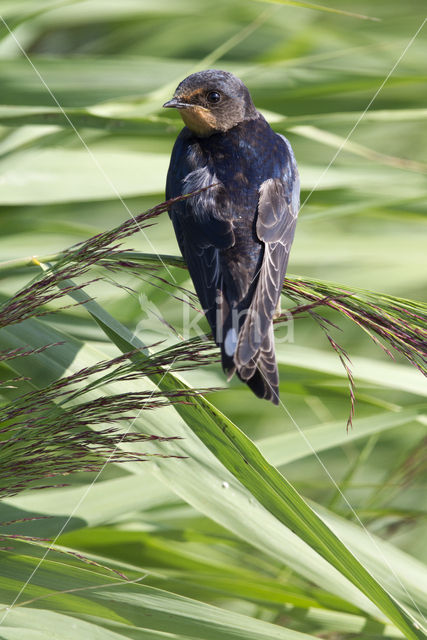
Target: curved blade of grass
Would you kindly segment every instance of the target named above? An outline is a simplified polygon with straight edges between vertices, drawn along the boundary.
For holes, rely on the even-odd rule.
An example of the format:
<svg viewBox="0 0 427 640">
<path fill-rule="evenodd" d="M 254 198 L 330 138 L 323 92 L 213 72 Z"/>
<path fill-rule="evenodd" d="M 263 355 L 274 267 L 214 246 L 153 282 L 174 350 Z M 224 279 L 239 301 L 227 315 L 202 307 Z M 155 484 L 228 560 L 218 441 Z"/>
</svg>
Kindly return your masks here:
<svg viewBox="0 0 427 640">
<path fill-rule="evenodd" d="M 427 352 L 426 348 L 427 326 L 427 307 L 425 303 L 360 289 L 356 287 L 346 288 L 342 286 L 314 279 L 288 276 L 284 283 L 283 292 L 300 305 L 308 300 L 317 305 L 329 307 L 340 313 L 353 322 L 392 357 L 390 346 L 410 361 L 413 366 L 423 373 L 427 375 Z M 171 256 L 165 256 L 165 262 L 161 256 L 147 256 L 147 254 L 136 254 L 134 261 L 128 252 L 118 253 L 112 260 L 120 260 L 119 256 L 129 256 L 128 266 L 140 263 L 165 265 Z M 177 266 L 184 265 L 183 261 L 172 257 L 173 264 Z M 99 260 L 100 265 L 109 266 L 109 255 L 107 259 Z M 413 384 L 411 377 L 411 384 L 418 390 L 420 386 L 421 377 Z M 316 320 L 321 323 L 321 316 Z"/>
<path fill-rule="evenodd" d="M 93 161 L 84 149 L 70 149 L 62 148 L 37 150 L 33 148 L 21 151 L 0 160 L 0 167 L 4 175 L 1 200 L 2 204 L 26 204 L 80 201 L 84 199 L 93 200 L 112 197 L 112 188 L 101 173 L 92 171 Z M 163 178 L 168 159 L 167 154 L 118 152 L 114 156 L 109 152 L 103 154 L 100 150 L 96 157 L 107 175 L 114 176 L 116 189 L 124 196 L 134 196 L 163 191 Z M 62 178 L 67 167 L 79 185 L 78 194 L 74 187 L 75 182 L 67 188 Z M 138 185 L 137 177 L 143 171 L 147 177 L 147 181 Z M 21 175 L 20 189 L 16 188 L 16 175 Z M 37 174 L 33 171 L 36 164 L 38 168 Z M 118 169 L 119 165 L 123 168 L 122 172 Z"/>
<path fill-rule="evenodd" d="M 247 436 L 225 416 L 203 397 L 189 398 L 188 404 L 177 407 L 177 411 L 196 435 L 212 452 L 217 458 L 250 492 L 259 502 L 283 524 L 288 527 L 367 596 L 409 639 L 423 638 L 423 633 L 413 625 L 417 623 L 406 612 L 381 586 L 323 521 L 308 505 L 289 482 L 271 465 L 267 461 Z M 87 309 L 112 341 L 125 353 L 136 346 L 125 339 L 106 322 L 106 312 L 102 309 L 102 320 L 98 316 L 98 305 L 87 298 Z M 151 377 L 161 390 L 182 389 L 189 388 L 178 377 L 169 373 L 163 376 L 158 375 Z M 87 296 L 84 292 L 79 291 L 72 294 L 75 299 Z"/>
<path fill-rule="evenodd" d="M 255 0 L 261 2 L 288 5 L 309 9 L 327 12 L 360 19 L 364 20 L 379 21 L 379 18 L 374 17 L 361 14 L 333 8 L 324 5 L 320 5 L 315 3 L 296 0 Z"/>
<path fill-rule="evenodd" d="M 284 523 L 307 544 L 318 553 L 386 613 L 393 622 L 408 633 L 410 628 L 410 620 L 402 610 L 388 595 L 308 506 L 289 484 L 262 457 L 253 445 L 236 427 L 205 400 L 201 398 L 180 408 L 180 415 L 192 430 L 214 454 L 217 458 L 259 501 L 278 521 Z M 114 320 L 82 291 L 74 291 L 72 297 L 79 302 L 86 302 L 86 308 L 97 321 L 103 330 L 121 350 L 130 351 L 135 345 L 135 341 L 126 329 Z M 165 376 L 153 376 L 152 380 L 164 390 L 171 388 L 184 390 L 188 387 L 176 377 L 169 374 Z M 70 283 L 64 281 L 63 286 L 68 288 Z M 417 637 L 416 633 L 408 636 L 412 638 Z"/>
<path fill-rule="evenodd" d="M 65 545 L 85 550 L 89 548 L 80 542 L 87 539 L 86 528 L 106 524 L 130 511 L 140 512 L 141 523 L 146 521 L 146 510 L 156 505 L 175 511 L 176 499 L 171 498 L 173 491 L 215 520 L 236 533 L 244 542 L 254 544 L 278 563 L 283 563 L 330 591 L 343 598 L 349 596 L 348 601 L 364 606 L 335 579 L 330 580 L 334 571 L 318 556 L 302 543 L 296 544 L 296 538 L 249 498 L 249 493 L 237 481 L 231 482 L 225 470 L 221 471 L 220 463 L 205 454 L 199 444 L 191 449 L 192 456 L 182 465 L 162 464 L 164 473 L 151 475 L 152 466 L 137 469 L 137 476 L 97 483 L 89 492 L 84 502 L 66 528 L 72 532 L 65 535 Z M 411 593 L 422 611 L 427 613 L 427 602 L 423 594 L 422 586 L 425 581 L 425 571 L 423 565 L 392 545 L 384 545 L 384 540 L 370 540 L 376 544 L 367 544 L 366 534 L 357 526 L 324 510 L 324 515 L 349 547 L 357 549 L 358 556 L 386 582 L 393 595 L 410 605 L 410 597 L 403 587 L 397 588 L 395 576 Z M 47 520 L 34 520 L 31 529 L 32 534 L 54 536 L 68 514 L 72 512 L 85 490 L 86 486 L 46 490 L 40 494 L 28 493 L 6 500 L 3 507 L 4 518 L 23 517 L 39 514 L 55 516 Z M 333 595 L 324 602 L 341 609 L 343 604 L 337 605 Z M 182 447 L 190 447 L 191 432 L 188 432 Z M 166 490 L 159 481 L 169 478 L 170 489 Z M 227 491 L 220 485 L 224 477 L 231 485 Z M 25 523 L 13 526 L 25 534 Z M 345 604 L 349 611 L 354 611 L 354 604 Z M 105 536 L 95 540 L 102 546 Z M 381 545 L 382 554 L 377 553 Z M 298 556 L 303 559 L 299 564 Z"/>
<path fill-rule="evenodd" d="M 426 174 L 427 172 L 427 164 L 410 160 L 403 158 L 382 153 L 353 141 L 347 140 L 344 137 L 312 125 L 289 126 L 288 130 L 296 134 L 337 149 L 352 153 L 360 156 L 370 161 L 390 166 Z"/>
<path fill-rule="evenodd" d="M 304 434 L 312 449 L 308 447 L 306 441 L 302 439 L 299 433 L 285 433 L 268 437 L 258 441 L 257 445 L 262 454 L 273 464 L 277 466 L 287 464 L 313 454 L 313 450 L 319 452 L 383 431 L 407 424 L 417 419 L 422 412 L 423 407 L 413 407 L 396 412 L 388 412 L 372 417 L 355 420 L 353 429 L 347 432 L 343 427 L 342 421 L 325 424 L 304 430 Z"/>
<path fill-rule="evenodd" d="M 7 619 L 1 627 L 1 640 L 20 640 L 24 638 L 28 640 L 56 640 L 59 636 L 63 640 L 74 640 L 76 636 L 90 640 L 123 640 L 129 636 L 117 633 L 84 620 L 75 618 L 66 614 L 26 607 L 21 609 L 13 609 L 9 614 Z M 163 634 L 159 636 L 155 635 L 161 640 Z"/>
<path fill-rule="evenodd" d="M 355 378 L 378 386 L 403 391 L 424 397 L 427 396 L 427 387 L 425 379 L 418 371 L 411 367 L 388 361 L 384 361 L 365 357 L 351 357 L 351 368 Z M 277 357 L 278 362 L 283 365 L 313 370 L 340 377 L 346 377 L 346 373 L 335 353 L 331 351 L 306 347 L 294 344 L 288 344 L 286 350 L 278 350 Z"/>
<path fill-rule="evenodd" d="M 109 108 L 102 104 L 94 106 L 65 109 L 65 113 L 69 116 L 75 126 L 110 131 L 117 130 L 150 137 L 159 136 L 169 136 L 172 129 L 178 133 L 180 129 L 179 121 L 163 116 L 152 115 L 146 116 L 126 112 L 126 104 L 120 102 L 117 106 L 118 115 L 114 115 L 113 103 Z M 0 105 L 0 124 L 10 127 L 32 125 L 65 127 L 65 121 L 63 113 L 56 107 L 48 107 Z M 303 115 L 285 116 L 279 113 L 261 109 L 262 114 L 279 130 L 285 132 L 291 129 L 306 125 L 317 126 L 335 125 L 340 123 L 353 124 L 361 115 L 361 111 L 317 113 Z M 364 117 L 364 122 L 377 122 L 381 123 L 422 121 L 427 118 L 427 110 L 419 108 L 411 109 L 396 109 L 368 111 Z"/>
<path fill-rule="evenodd" d="M 187 406 L 177 407 L 178 411 L 190 427 L 223 464 L 233 473 L 261 504 L 265 507 L 280 521 L 335 567 L 375 603 L 390 620 L 409 638 L 423 637 L 413 626 L 414 622 L 388 594 L 314 512 L 286 479 L 272 466 L 266 461 L 252 442 L 230 421 L 204 399 L 196 398 L 194 404 L 198 405 L 197 418 L 194 414 L 194 409 Z M 164 389 L 175 387 L 176 382 L 167 377 L 158 385 Z"/>
<path fill-rule="evenodd" d="M 118 580 L 92 569 L 77 567 L 55 556 L 55 560 L 45 559 L 34 577 L 34 583 L 28 583 L 25 597 L 21 598 L 19 604 L 8 612 L 5 618 L 5 625 L 12 624 L 15 618 L 25 617 L 24 612 L 29 605 L 34 629 L 34 610 L 31 605 L 42 606 L 46 609 L 59 610 L 66 615 L 67 621 L 73 630 L 73 635 L 57 634 L 47 637 L 57 638 L 78 637 L 76 630 L 79 625 L 75 618 L 87 617 L 97 625 L 94 629 L 85 629 L 82 621 L 82 637 L 88 640 L 111 637 L 103 634 L 103 627 L 116 623 L 121 623 L 130 630 L 137 631 L 143 638 L 147 629 L 149 634 L 157 632 L 170 634 L 171 627 L 178 638 L 197 638 L 201 640 L 270 640 L 313 640 L 311 636 L 244 615 L 223 609 L 160 589 L 124 580 Z M 32 568 L 36 566 L 42 550 L 22 543 L 16 545 L 16 554 L 9 554 L 3 559 L 0 571 L 0 598 L 2 602 L 10 603 L 21 585 L 25 582 Z M 39 623 L 43 629 L 43 618 L 49 619 L 52 613 L 44 611 L 39 613 Z M 0 620 L 5 612 L 5 607 L 0 607 Z"/>
<path fill-rule="evenodd" d="M 169 136 L 171 130 L 179 131 L 180 127 L 179 122 L 166 117 L 150 116 L 125 116 L 125 107 L 121 104 L 122 110 L 120 116 L 108 115 L 107 108 L 101 105 L 100 107 L 84 107 L 63 109 L 76 128 L 91 128 L 109 131 L 120 130 L 120 132 L 129 132 L 144 136 Z M 52 125 L 60 127 L 66 127 L 66 122 L 63 111 L 56 107 L 18 106 L 0 105 L 0 124 L 10 127 L 17 127 L 29 125 Z"/>
<path fill-rule="evenodd" d="M 409 360 L 414 367 L 427 374 L 427 355 L 425 339 L 427 335 L 427 307 L 425 303 L 365 290 L 355 287 L 350 288 L 314 279 L 288 276 L 285 281 L 283 291 L 299 304 L 310 301 L 318 305 L 324 305 L 333 309 L 352 321 L 391 356 L 390 346 Z M 134 269 L 140 264 L 151 265 L 162 265 L 185 266 L 182 258 L 127 252 L 111 252 L 107 257 L 100 256 L 96 262 L 109 268 L 117 263 Z M 3 263 L 3 268 L 8 271 L 34 263 L 34 259 L 25 259 Z M 405 390 L 424 389 L 419 375 L 416 379 L 412 372 L 406 383 Z M 374 363 L 378 372 L 374 381 L 378 380 L 382 386 L 382 363 Z M 361 359 L 362 367 L 369 381 L 372 377 L 369 371 L 372 363 L 366 368 Z M 402 369 L 396 379 L 407 378 L 406 369 Z M 61 260 L 65 254 L 56 254 L 51 260 Z M 396 380 L 389 385 L 396 388 Z M 298 367 L 302 360 L 298 357 Z"/>
</svg>

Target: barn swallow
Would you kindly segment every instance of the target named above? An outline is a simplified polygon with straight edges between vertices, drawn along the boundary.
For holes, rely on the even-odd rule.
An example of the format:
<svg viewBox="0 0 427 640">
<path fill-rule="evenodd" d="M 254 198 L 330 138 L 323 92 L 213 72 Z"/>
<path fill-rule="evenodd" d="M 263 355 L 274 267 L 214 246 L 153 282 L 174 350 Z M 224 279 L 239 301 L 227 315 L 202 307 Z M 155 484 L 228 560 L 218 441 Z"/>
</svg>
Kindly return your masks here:
<svg viewBox="0 0 427 640">
<path fill-rule="evenodd" d="M 291 145 L 285 137 L 274 132 L 264 118 L 256 109 L 246 86 L 233 74 L 218 70 L 207 70 L 190 75 L 179 84 L 172 98 L 163 107 L 178 109 L 185 126 L 178 136 L 173 149 L 167 178 L 166 199 L 199 191 L 195 195 L 171 205 L 169 212 L 180 248 L 216 343 L 221 349 L 222 365 L 230 380 L 235 371 L 257 396 L 279 404 L 279 379 L 274 347 L 273 319 L 278 308 L 299 208 L 299 176 Z"/>
</svg>

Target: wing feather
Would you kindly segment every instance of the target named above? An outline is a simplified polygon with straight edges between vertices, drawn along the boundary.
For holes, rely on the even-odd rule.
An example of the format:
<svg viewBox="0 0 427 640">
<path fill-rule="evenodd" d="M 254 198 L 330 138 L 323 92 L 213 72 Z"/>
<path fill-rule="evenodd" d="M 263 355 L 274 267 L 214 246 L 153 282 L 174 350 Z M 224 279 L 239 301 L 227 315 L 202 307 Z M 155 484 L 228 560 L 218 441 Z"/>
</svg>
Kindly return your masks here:
<svg viewBox="0 0 427 640">
<path fill-rule="evenodd" d="M 264 346 L 281 293 L 296 225 L 299 205 L 299 178 L 294 160 L 280 178 L 270 178 L 263 182 L 259 191 L 258 214 L 256 226 L 257 237 L 264 243 L 264 254 L 254 295 L 245 321 L 240 332 L 235 357 L 237 369 L 259 359 L 260 351 Z"/>
</svg>

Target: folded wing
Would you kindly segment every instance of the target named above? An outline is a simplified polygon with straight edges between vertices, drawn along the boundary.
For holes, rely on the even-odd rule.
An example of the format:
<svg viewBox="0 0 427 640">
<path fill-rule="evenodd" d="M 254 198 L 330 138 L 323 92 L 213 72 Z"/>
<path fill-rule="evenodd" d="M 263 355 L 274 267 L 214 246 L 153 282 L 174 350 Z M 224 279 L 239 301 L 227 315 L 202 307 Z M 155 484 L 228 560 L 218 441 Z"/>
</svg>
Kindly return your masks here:
<svg viewBox="0 0 427 640">
<path fill-rule="evenodd" d="M 271 178 L 263 182 L 259 191 L 258 213 L 256 227 L 257 236 L 264 244 L 264 254 L 254 295 L 244 323 L 240 331 L 234 359 L 239 376 L 248 383 L 257 395 L 278 403 L 278 375 L 275 357 L 272 324 L 273 317 L 279 302 L 295 230 L 299 206 L 299 179 L 294 160 L 281 178 Z"/>
</svg>

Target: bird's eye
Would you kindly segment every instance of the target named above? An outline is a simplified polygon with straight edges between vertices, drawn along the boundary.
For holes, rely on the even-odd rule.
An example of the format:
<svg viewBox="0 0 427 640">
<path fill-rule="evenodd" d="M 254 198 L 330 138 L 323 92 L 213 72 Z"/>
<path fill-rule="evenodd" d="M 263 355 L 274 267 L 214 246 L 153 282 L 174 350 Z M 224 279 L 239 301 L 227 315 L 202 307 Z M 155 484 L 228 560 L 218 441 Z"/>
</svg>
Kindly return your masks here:
<svg viewBox="0 0 427 640">
<path fill-rule="evenodd" d="M 217 103 L 220 101 L 221 97 L 220 93 L 216 91 L 212 91 L 207 94 L 207 100 L 211 103 Z"/>
</svg>

